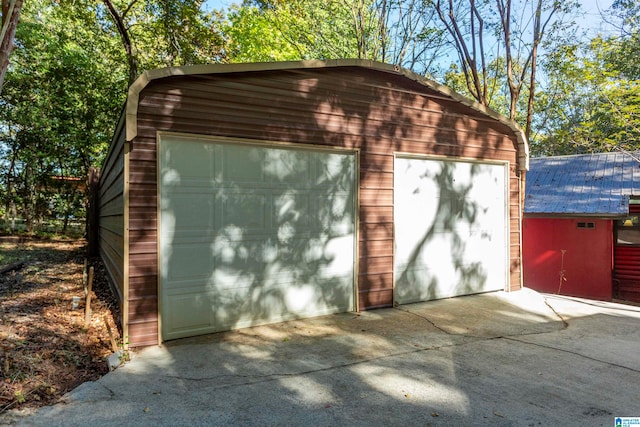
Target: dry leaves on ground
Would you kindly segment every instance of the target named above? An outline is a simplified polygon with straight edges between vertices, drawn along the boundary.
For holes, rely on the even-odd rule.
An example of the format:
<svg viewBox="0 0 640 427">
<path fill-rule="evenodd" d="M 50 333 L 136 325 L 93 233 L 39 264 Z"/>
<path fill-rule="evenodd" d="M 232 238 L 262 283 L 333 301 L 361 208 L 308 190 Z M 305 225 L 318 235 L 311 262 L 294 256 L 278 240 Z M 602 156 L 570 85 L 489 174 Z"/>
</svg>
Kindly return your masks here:
<svg viewBox="0 0 640 427">
<path fill-rule="evenodd" d="M 84 382 L 98 379 L 108 371 L 105 358 L 114 351 L 105 321 L 109 323 L 112 334 L 119 334 L 114 321 L 117 307 L 106 282 L 103 267 L 97 258 L 88 261 L 96 269 L 90 303 L 92 315 L 89 324 L 85 324 L 85 296 L 83 275 L 85 268 L 85 240 L 70 240 L 52 241 L 18 237 L 0 237 L 0 268 L 23 260 L 23 265 L 17 269 L 0 274 L 0 414 L 9 409 L 43 406 L 54 402 L 67 392 Z M 73 296 L 80 300 L 74 309 Z"/>
</svg>

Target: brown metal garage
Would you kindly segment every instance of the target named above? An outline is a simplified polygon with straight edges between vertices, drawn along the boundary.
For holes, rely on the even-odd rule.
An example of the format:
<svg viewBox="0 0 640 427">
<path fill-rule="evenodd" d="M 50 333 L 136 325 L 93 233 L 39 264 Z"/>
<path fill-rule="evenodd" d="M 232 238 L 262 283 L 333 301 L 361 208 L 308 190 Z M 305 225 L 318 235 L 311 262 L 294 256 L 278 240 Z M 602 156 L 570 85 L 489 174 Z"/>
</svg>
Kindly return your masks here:
<svg viewBox="0 0 640 427">
<path fill-rule="evenodd" d="M 521 288 L 521 182 L 528 165 L 528 147 L 523 133 L 515 123 L 431 81 L 394 66 L 362 60 L 343 60 L 177 67 L 146 72 L 131 86 L 100 180 L 100 252 L 121 303 L 123 332 L 132 346 L 154 345 L 163 340 L 310 315 L 387 307 L 401 303 L 502 289 L 512 290 Z"/>
</svg>

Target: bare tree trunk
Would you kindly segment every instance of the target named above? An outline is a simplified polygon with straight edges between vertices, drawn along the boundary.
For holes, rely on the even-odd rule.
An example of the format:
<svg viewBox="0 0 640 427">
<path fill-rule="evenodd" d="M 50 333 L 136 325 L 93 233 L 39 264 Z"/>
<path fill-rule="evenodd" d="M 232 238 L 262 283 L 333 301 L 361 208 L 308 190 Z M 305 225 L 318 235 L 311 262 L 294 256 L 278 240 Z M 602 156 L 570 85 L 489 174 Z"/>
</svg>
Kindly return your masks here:
<svg viewBox="0 0 640 427">
<path fill-rule="evenodd" d="M 536 81 L 535 81 L 537 62 L 537 50 L 544 30 L 549 21 L 556 10 L 554 7 L 548 19 L 542 27 L 541 20 L 542 7 L 542 0 L 538 0 L 535 17 L 534 24 L 533 44 L 531 54 L 531 67 L 529 93 L 527 105 L 527 113 L 525 127 L 525 135 L 527 140 L 530 138 L 534 104 Z"/>
<path fill-rule="evenodd" d="M 448 6 L 443 6 L 441 0 L 437 0 L 434 6 L 442 23 L 453 39 L 468 89 L 470 93 L 477 101 L 483 105 L 488 106 L 487 91 L 487 72 L 484 48 L 484 41 L 483 36 L 484 26 L 484 22 L 477 7 L 475 0 L 469 0 L 469 27 L 470 32 L 469 36 L 470 40 L 466 40 L 463 32 L 460 27 L 459 20 L 455 13 L 453 0 L 448 0 Z"/>
<path fill-rule="evenodd" d="M 380 10 L 380 14 L 378 24 L 377 32 L 378 40 L 379 44 L 376 49 L 376 59 L 382 61 L 386 61 L 387 47 L 387 38 L 388 36 L 387 31 L 388 7 L 387 0 L 382 0 L 377 6 L 378 10 Z"/>
<path fill-rule="evenodd" d="M 511 47 L 512 40 L 511 39 L 511 0 L 506 0 L 506 4 L 503 0 L 498 0 L 496 1 L 500 17 L 504 40 L 506 61 L 506 68 L 507 78 L 510 94 L 509 118 L 513 120 L 516 118 L 517 112 L 517 103 L 521 90 L 522 82 L 517 83 L 514 76 L 513 67 L 513 57 Z"/>
<path fill-rule="evenodd" d="M 358 54 L 358 59 L 365 59 L 367 56 L 367 41 L 364 2 L 360 0 L 358 0 L 352 4 L 352 14 L 354 22 L 354 27 L 356 38 Z"/>
<path fill-rule="evenodd" d="M 10 224 L 11 234 L 15 234 L 16 228 L 16 220 L 17 212 L 15 202 L 13 199 L 10 202 L 11 219 Z"/>
<path fill-rule="evenodd" d="M 112 1 L 110 0 L 103 0 L 104 3 L 113 19 L 121 39 L 123 46 L 125 50 L 129 67 L 129 86 L 134 82 L 138 75 L 138 64 L 134 47 L 130 38 L 128 30 L 124 22 L 124 19 L 127 13 L 137 0 L 133 0 L 122 14 L 119 14 Z"/>
<path fill-rule="evenodd" d="M 8 68 L 10 55 L 14 47 L 15 34 L 21 11 L 23 0 L 2 0 L 2 19 L 0 33 L 0 92 L 1 94 L 7 68 Z"/>
</svg>

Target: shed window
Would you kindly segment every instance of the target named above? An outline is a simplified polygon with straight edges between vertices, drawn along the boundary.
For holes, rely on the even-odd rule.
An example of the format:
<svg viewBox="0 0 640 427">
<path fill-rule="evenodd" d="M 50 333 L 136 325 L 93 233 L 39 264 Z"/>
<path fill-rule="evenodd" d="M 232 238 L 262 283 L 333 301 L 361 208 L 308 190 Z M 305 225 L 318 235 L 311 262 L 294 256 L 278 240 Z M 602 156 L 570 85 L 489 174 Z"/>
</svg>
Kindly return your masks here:
<svg viewBox="0 0 640 427">
<path fill-rule="evenodd" d="M 582 229 L 595 229 L 595 223 L 593 222 L 578 222 L 577 224 L 577 228 Z"/>
<path fill-rule="evenodd" d="M 618 245 L 640 245 L 640 225 L 638 220 L 638 216 L 633 216 L 622 219 L 616 221 L 616 241 Z"/>
</svg>

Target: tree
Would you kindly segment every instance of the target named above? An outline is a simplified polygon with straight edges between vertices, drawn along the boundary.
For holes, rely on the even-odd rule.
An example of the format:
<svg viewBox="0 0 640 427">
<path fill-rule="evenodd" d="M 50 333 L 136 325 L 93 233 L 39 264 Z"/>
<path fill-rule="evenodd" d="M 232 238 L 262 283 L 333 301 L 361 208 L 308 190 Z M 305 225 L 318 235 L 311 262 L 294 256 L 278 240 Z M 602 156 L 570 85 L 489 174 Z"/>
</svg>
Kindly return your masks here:
<svg viewBox="0 0 640 427">
<path fill-rule="evenodd" d="M 347 58 L 376 59 L 379 45 L 371 36 L 377 27 L 375 4 L 374 0 L 328 0 L 324 2 L 318 2 L 314 0 L 254 0 L 244 2 L 244 7 L 256 7 L 255 11 L 261 15 L 268 28 L 274 29 L 285 43 L 296 53 L 298 59 L 328 59 Z M 236 36 L 243 36 L 236 32 Z"/>
<path fill-rule="evenodd" d="M 484 43 L 486 35 L 485 23 L 476 0 L 469 0 L 466 6 L 461 2 L 454 5 L 453 0 L 436 0 L 435 5 L 439 17 L 451 39 L 459 59 L 459 63 L 466 85 L 469 94 L 482 105 L 488 106 L 487 93 L 487 82 L 488 78 L 487 59 Z"/>
<path fill-rule="evenodd" d="M 174 0 L 170 1 L 160 0 L 102 0 L 104 5 L 99 18 L 107 30 L 119 36 L 125 54 L 128 66 L 128 83 L 132 84 L 142 69 L 213 62 L 221 62 L 224 58 L 224 49 L 222 36 L 217 25 L 221 18 L 214 13 L 206 14 L 202 12 L 202 0 Z M 106 23 L 112 21 L 112 26 Z"/>
<path fill-rule="evenodd" d="M 22 7 L 23 0 L 2 0 L 1 4 L 0 35 L 0 92 L 1 94 L 6 72 L 9 65 L 9 61 L 10 55 L 14 47 L 14 38 Z"/>
<path fill-rule="evenodd" d="M 294 45 L 280 29 L 280 28 L 271 24 L 276 20 L 271 9 L 261 10 L 257 7 L 252 5 L 246 5 L 242 7 L 233 6 L 227 16 L 228 21 L 224 25 L 222 30 L 226 37 L 226 44 L 228 51 L 228 57 L 231 62 L 265 62 L 295 60 L 303 58 L 305 54 L 299 50 L 298 46 Z"/>
<path fill-rule="evenodd" d="M 84 200 L 78 189 L 78 180 L 84 182 L 89 167 L 101 163 L 126 94 L 127 86 L 145 69 L 224 60 L 224 48 L 218 23 L 221 19 L 218 14 L 202 12 L 200 0 L 133 0 L 129 3 L 119 0 L 75 0 L 71 2 L 52 0 L 32 0 L 24 5 L 21 22 L 16 31 L 16 48 L 12 55 L 12 64 L 7 73 L 5 89 L 0 98 L 0 196 L 5 207 L 2 211 L 23 217 L 30 231 L 44 218 L 68 218 L 82 215 Z"/>
<path fill-rule="evenodd" d="M 575 1 L 561 2 L 554 0 L 538 0 L 534 3 L 521 1 L 516 4 L 511 0 L 495 0 L 495 6 L 498 12 L 498 20 L 492 20 L 494 15 L 490 2 L 480 2 L 476 0 L 455 3 L 451 0 L 435 0 L 435 7 L 457 53 L 459 66 L 466 83 L 467 92 L 481 104 L 498 109 L 502 108 L 491 103 L 489 97 L 489 86 L 493 79 L 500 79 L 504 76 L 510 92 L 507 111 L 510 118 L 523 124 L 527 138 L 531 136 L 536 88 L 538 53 L 538 48 L 549 31 L 553 33 L 562 30 L 563 18 L 578 6 Z M 490 69 L 489 64 L 495 64 L 500 58 L 504 58 L 502 70 Z M 522 102 L 521 96 L 526 89 L 527 100 L 524 114 L 520 114 Z M 526 5 L 532 5 L 532 9 L 528 10 Z M 492 44 L 491 50 L 486 46 Z"/>
<path fill-rule="evenodd" d="M 109 54 L 117 51 L 112 39 L 102 29 L 96 19 L 96 10 L 87 9 L 80 2 L 60 4 L 41 1 L 27 3 L 16 36 L 18 48 L 14 51 L 11 70 L 7 73 L 5 90 L 0 98 L 0 135 L 3 193 L 6 211 L 15 212 L 24 218 L 30 232 L 44 217 L 59 217 L 65 219 L 82 214 L 81 194 L 70 183 L 69 177 L 83 180 L 89 166 L 101 161 L 112 132 L 114 122 L 125 96 L 126 70 L 110 60 Z"/>
<path fill-rule="evenodd" d="M 640 148 L 640 81 L 631 79 L 626 79 L 621 71 L 612 69 L 613 65 L 606 63 L 607 59 L 615 57 L 619 47 L 616 43 L 610 43 L 604 38 L 596 37 L 583 52 L 576 47 L 566 50 L 565 57 L 571 55 L 575 62 L 560 63 L 556 61 L 548 66 L 550 70 L 549 90 L 540 109 L 545 113 L 540 115 L 541 120 L 538 124 L 541 133 L 533 139 L 532 152 L 537 155 L 566 154 L 592 152 L 604 152 L 619 149 L 632 151 Z"/>
</svg>

